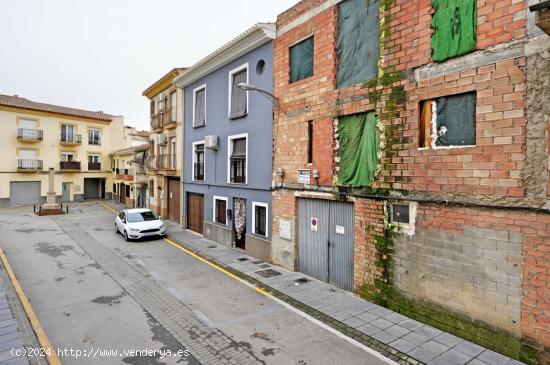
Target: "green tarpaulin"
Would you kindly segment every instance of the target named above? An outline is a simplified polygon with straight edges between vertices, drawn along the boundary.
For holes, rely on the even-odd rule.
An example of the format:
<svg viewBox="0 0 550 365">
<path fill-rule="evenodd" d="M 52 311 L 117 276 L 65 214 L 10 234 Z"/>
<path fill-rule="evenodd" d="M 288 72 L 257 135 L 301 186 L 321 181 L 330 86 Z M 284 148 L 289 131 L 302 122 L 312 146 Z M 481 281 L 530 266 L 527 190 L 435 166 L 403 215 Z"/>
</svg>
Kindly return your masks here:
<svg viewBox="0 0 550 365">
<path fill-rule="evenodd" d="M 304 79 L 313 75 L 314 49 L 314 38 L 311 37 L 295 45 L 290 48 L 290 82 L 295 82 Z"/>
<path fill-rule="evenodd" d="M 476 49 L 476 0 L 432 0 L 432 5 L 435 10 L 432 21 L 432 25 L 435 30 L 432 37 L 432 46 L 433 52 L 432 57 L 434 61 L 440 62 L 450 58 L 465 54 Z"/>
<path fill-rule="evenodd" d="M 337 83 L 338 87 L 369 80 L 376 77 L 378 73 L 378 64 L 380 40 L 379 11 L 379 0 L 347 0 L 339 4 L 338 34 L 337 45 L 338 64 Z"/>
<path fill-rule="evenodd" d="M 338 128 L 340 167 L 338 181 L 340 185 L 355 187 L 369 186 L 374 179 L 379 160 L 378 159 L 378 152 L 380 148 L 380 135 L 377 125 L 377 118 L 375 112 L 369 112 L 340 118 Z"/>
</svg>

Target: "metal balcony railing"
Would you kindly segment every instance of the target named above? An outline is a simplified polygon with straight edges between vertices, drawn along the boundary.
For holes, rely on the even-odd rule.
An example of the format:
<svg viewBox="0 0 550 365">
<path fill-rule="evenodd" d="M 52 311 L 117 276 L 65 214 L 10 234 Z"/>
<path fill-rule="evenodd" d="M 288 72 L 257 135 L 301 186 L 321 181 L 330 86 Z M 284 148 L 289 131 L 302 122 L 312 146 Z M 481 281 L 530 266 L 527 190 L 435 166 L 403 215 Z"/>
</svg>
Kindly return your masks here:
<svg viewBox="0 0 550 365">
<path fill-rule="evenodd" d="M 91 171 L 100 171 L 101 169 L 101 163 L 95 162 L 88 162 L 88 170 Z"/>
<path fill-rule="evenodd" d="M 43 168 L 43 162 L 42 160 L 30 159 L 18 159 L 17 164 L 18 171 L 19 170 L 30 170 L 28 171 L 42 170 Z"/>
<path fill-rule="evenodd" d="M 28 140 L 39 141 L 43 140 L 43 131 L 34 129 L 19 128 L 17 131 L 17 139 L 20 140 Z"/>
<path fill-rule="evenodd" d="M 81 144 L 82 142 L 82 135 L 76 134 L 63 134 L 62 132 L 61 137 L 61 141 L 62 143 Z"/>
<path fill-rule="evenodd" d="M 164 170 L 171 171 L 175 171 L 177 166 L 176 158 L 176 154 L 164 154 L 166 155 L 162 155 L 158 156 L 158 158 L 157 165 L 159 169 Z"/>
<path fill-rule="evenodd" d="M 157 160 L 156 156 L 153 156 L 151 155 L 147 157 L 145 161 L 145 165 L 148 170 L 154 171 L 158 169 L 157 166 Z"/>
<path fill-rule="evenodd" d="M 80 170 L 81 168 L 81 162 L 79 161 L 61 161 L 60 164 L 60 169 L 63 170 Z"/>
<path fill-rule="evenodd" d="M 123 169 L 117 168 L 116 170 L 116 174 L 118 175 L 129 176 L 133 176 L 134 174 L 134 170 L 132 169 Z"/>
</svg>

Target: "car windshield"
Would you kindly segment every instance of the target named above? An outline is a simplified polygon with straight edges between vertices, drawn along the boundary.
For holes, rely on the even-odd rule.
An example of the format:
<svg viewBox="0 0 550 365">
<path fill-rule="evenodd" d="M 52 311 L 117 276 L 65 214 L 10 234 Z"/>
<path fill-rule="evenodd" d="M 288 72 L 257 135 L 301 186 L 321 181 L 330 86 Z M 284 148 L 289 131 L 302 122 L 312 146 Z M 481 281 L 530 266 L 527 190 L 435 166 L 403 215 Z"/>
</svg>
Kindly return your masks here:
<svg viewBox="0 0 550 365">
<path fill-rule="evenodd" d="M 132 213 L 128 213 L 128 223 L 151 221 L 158 220 L 159 218 L 151 211 L 144 211 L 146 212 Z"/>
</svg>

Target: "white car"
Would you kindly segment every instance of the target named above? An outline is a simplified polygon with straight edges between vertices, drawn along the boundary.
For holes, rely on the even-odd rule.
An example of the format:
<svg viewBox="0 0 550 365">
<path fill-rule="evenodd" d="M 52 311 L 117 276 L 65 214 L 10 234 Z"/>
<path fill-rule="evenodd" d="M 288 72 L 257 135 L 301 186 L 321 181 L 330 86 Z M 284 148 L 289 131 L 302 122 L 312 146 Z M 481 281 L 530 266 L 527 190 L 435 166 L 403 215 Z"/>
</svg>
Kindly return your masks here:
<svg viewBox="0 0 550 365">
<path fill-rule="evenodd" d="M 163 237 L 167 234 L 166 225 L 155 213 L 148 209 L 128 209 L 120 212 L 115 221 L 115 231 L 122 234 L 126 240 L 137 239 L 154 236 L 159 236 Z"/>
</svg>

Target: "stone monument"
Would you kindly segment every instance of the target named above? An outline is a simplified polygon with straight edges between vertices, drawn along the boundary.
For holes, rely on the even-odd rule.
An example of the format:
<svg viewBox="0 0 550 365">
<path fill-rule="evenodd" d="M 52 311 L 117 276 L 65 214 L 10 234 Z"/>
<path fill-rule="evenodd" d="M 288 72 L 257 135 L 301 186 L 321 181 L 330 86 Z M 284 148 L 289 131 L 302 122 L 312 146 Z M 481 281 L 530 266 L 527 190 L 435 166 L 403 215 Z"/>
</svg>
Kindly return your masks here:
<svg viewBox="0 0 550 365">
<path fill-rule="evenodd" d="M 55 177 L 54 168 L 50 168 L 48 172 L 48 190 L 47 194 L 46 203 L 41 206 L 40 215 L 48 215 L 63 214 L 60 205 L 56 203 L 55 183 Z"/>
</svg>

